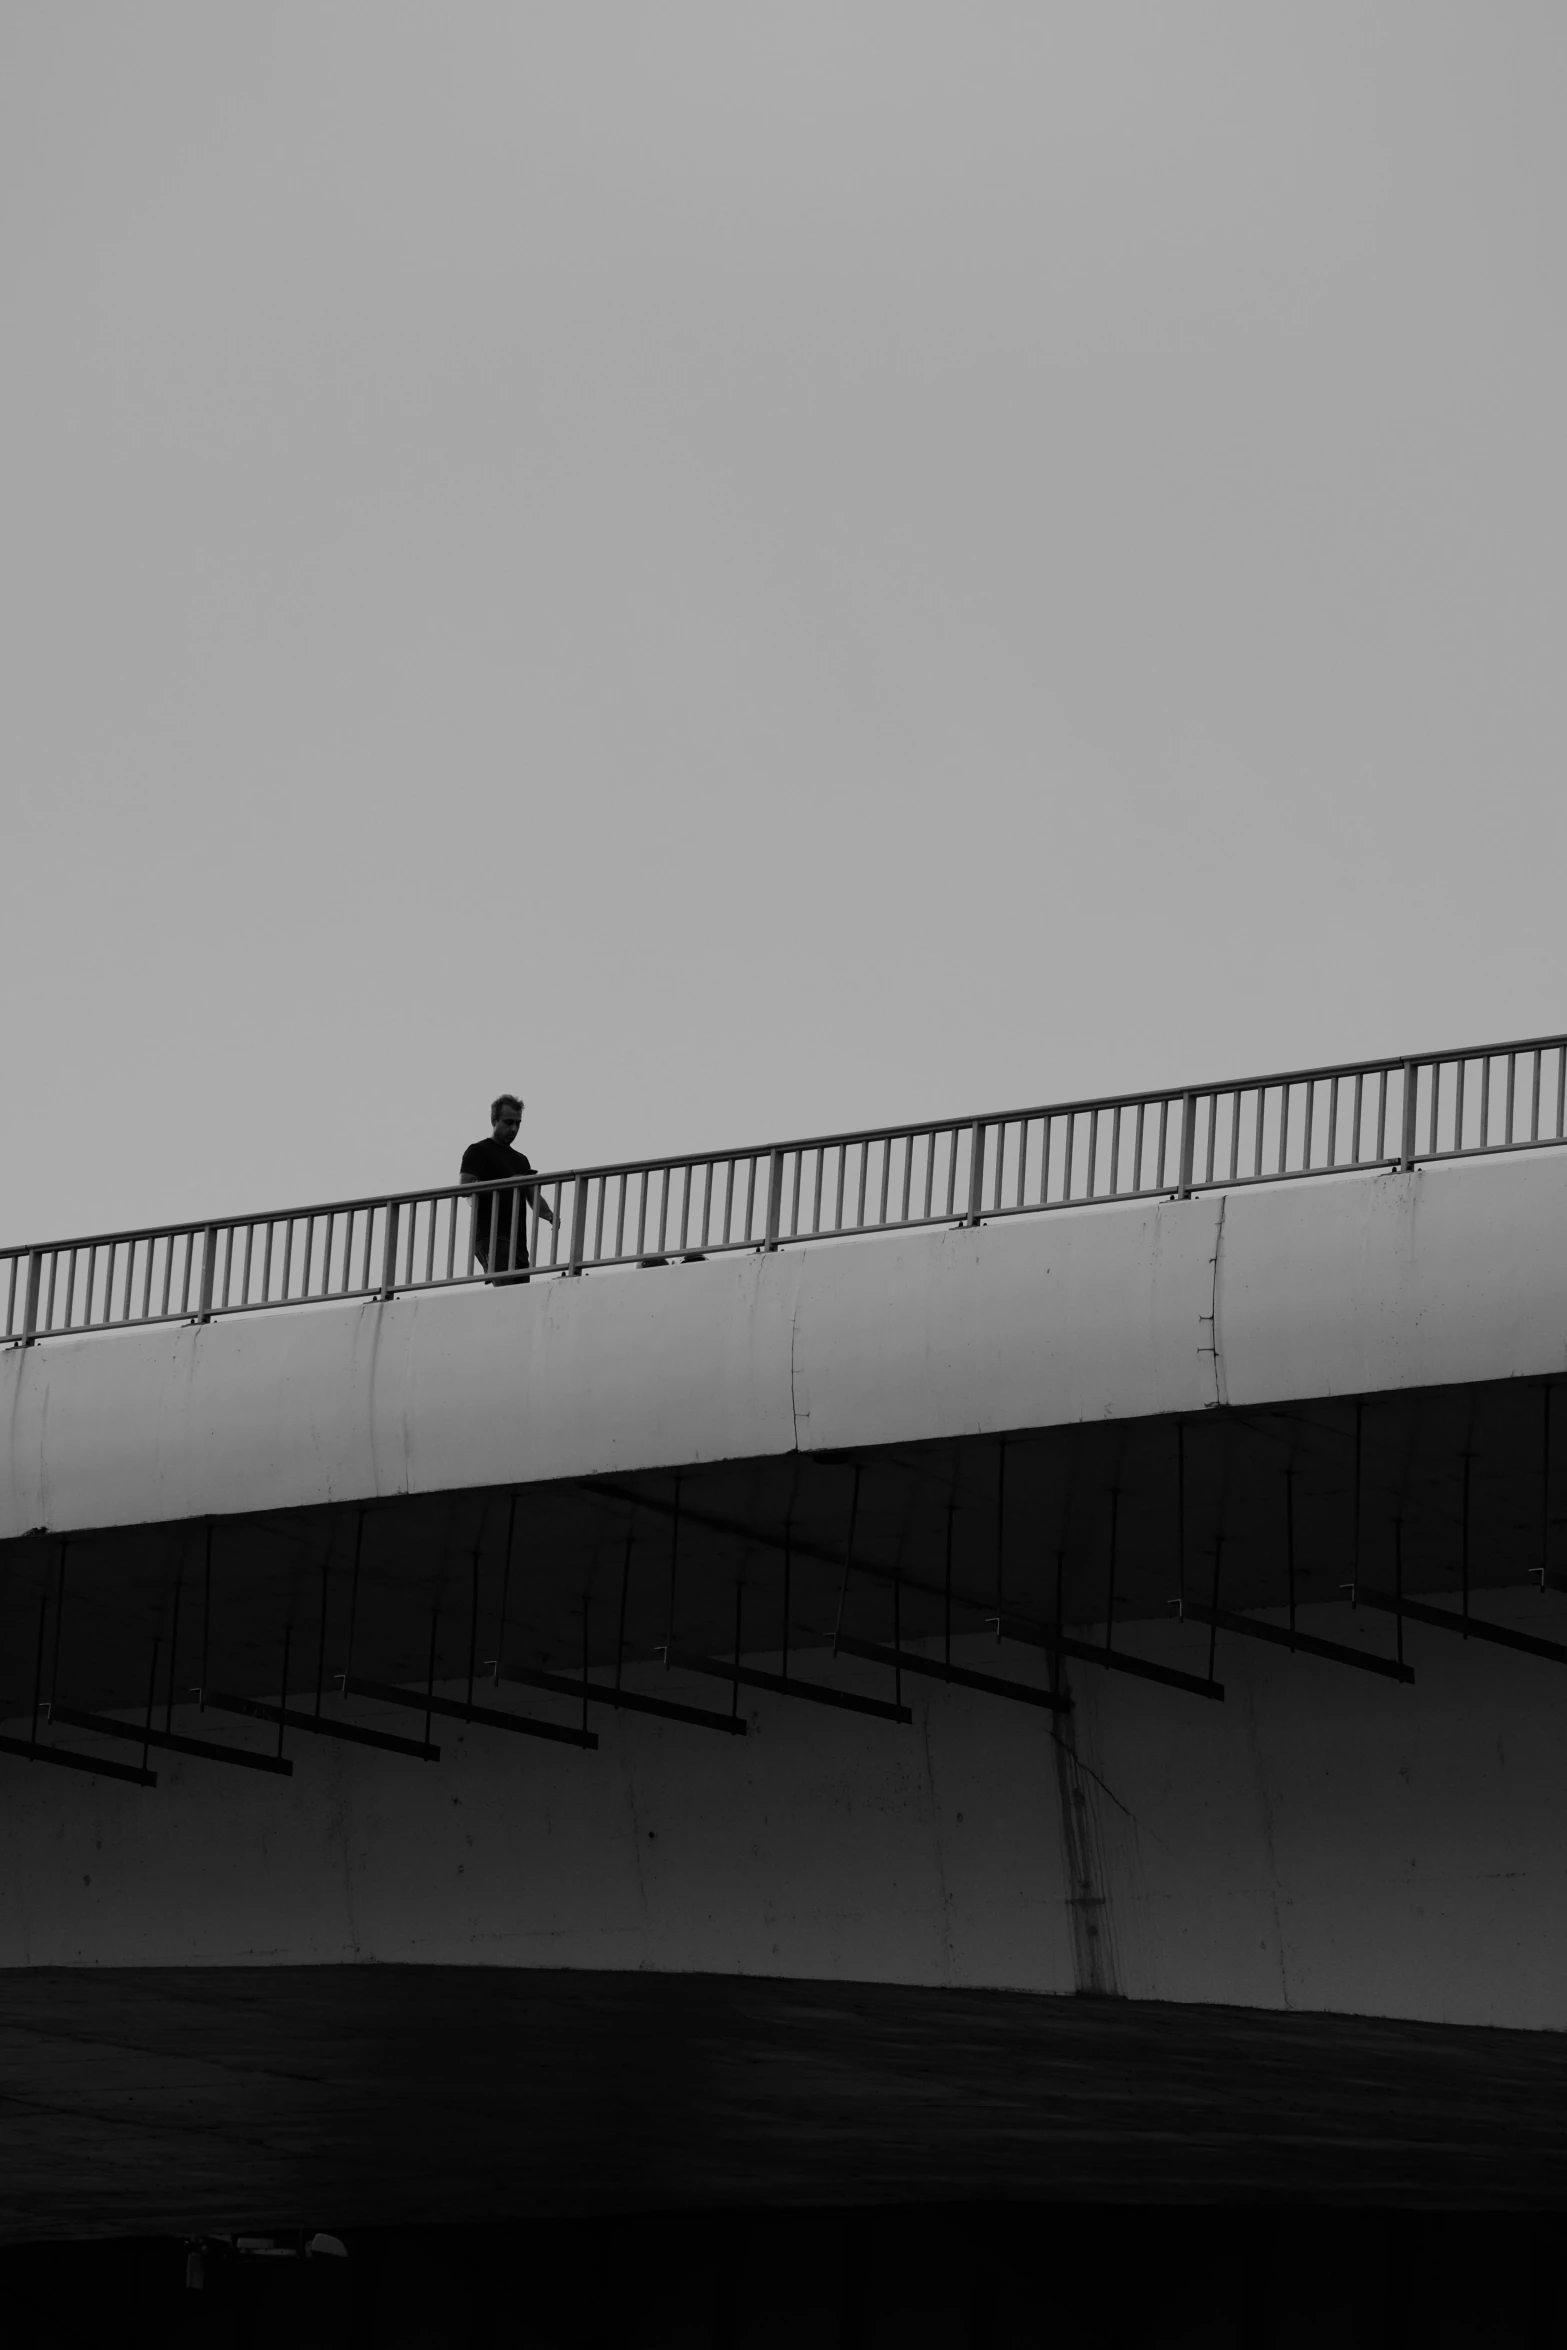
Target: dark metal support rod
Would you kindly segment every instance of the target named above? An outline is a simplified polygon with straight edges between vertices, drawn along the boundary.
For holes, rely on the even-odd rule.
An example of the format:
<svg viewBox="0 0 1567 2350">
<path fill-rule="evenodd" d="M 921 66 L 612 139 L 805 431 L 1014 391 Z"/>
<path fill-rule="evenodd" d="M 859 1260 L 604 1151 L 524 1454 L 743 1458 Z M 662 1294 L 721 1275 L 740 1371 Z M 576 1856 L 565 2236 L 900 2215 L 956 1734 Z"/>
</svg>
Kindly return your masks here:
<svg viewBox="0 0 1567 2350">
<path fill-rule="evenodd" d="M 152 1747 L 276 1775 L 292 1776 L 293 1761 L 156 1729 L 149 1723 L 140 1725 L 52 1701 L 49 1719 L 80 1729 L 142 1745 L 145 1750 Z"/>
<path fill-rule="evenodd" d="M 1287 1627 L 1272 1624 L 1233 1611 L 1207 1608 L 1189 1600 L 1185 1614 L 1218 1629 L 1312 1655 L 1403 1682 L 1413 1683 L 1413 1669 L 1401 1663 L 1303 1633 L 1291 1634 Z"/>
<path fill-rule="evenodd" d="M 737 1578 L 735 1590 L 734 1674 L 731 1713 L 732 1718 L 738 1718 L 739 1704 L 742 1621 L 742 1585 Z"/>
<path fill-rule="evenodd" d="M 1178 1422 L 1176 1428 L 1177 1452 L 1177 1546 L 1178 1592 L 1180 1600 L 1184 1603 L 1185 1583 L 1186 1511 L 1185 1506 L 1185 1422 Z"/>
<path fill-rule="evenodd" d="M 669 1666 L 728 1680 L 735 1677 L 745 1686 L 905 1724 L 913 1722 L 909 1708 L 828 1688 L 823 1685 L 770 1673 L 755 1667 L 740 1667 L 738 1673 L 730 1663 L 673 1647 L 666 1653 Z"/>
<path fill-rule="evenodd" d="M 1471 1454 L 1467 1449 L 1463 1456 L 1463 1489 L 1461 1547 L 1462 1617 L 1466 1631 L 1469 1618 L 1470 1546 Z"/>
<path fill-rule="evenodd" d="M 90 1756 L 74 1750 L 50 1745 L 36 1746 L 26 1740 L 0 1735 L 0 1753 L 49 1765 L 70 1769 L 153 1788 L 157 1786 L 157 1774 L 145 1768 Z"/>
<path fill-rule="evenodd" d="M 50 1682 L 51 1694 L 58 1689 L 66 1582 L 67 1536 L 61 1535 L 59 1544 L 57 1568 L 55 1611 L 55 1627 Z"/>
<path fill-rule="evenodd" d="M 675 1638 L 677 1578 L 681 1524 L 682 1476 L 677 1473 L 674 1480 L 674 1499 L 672 1515 L 669 1566 L 668 1642 L 672 1644 Z"/>
<path fill-rule="evenodd" d="M 345 1658 L 345 1673 L 351 1673 L 356 1627 L 365 1511 L 362 1505 L 357 1514 L 351 1585 L 350 1617 Z"/>
<path fill-rule="evenodd" d="M 1353 1605 L 1360 1577 L 1361 1553 L 1362 1486 L 1362 1402 L 1357 1398 L 1354 1413 L 1354 1440 L 1352 1562 L 1351 1604 Z"/>
<path fill-rule="evenodd" d="M 784 1550 L 783 1627 L 781 1665 L 783 1677 L 788 1678 L 790 1627 L 792 1558 L 792 1507 L 786 1516 Z"/>
<path fill-rule="evenodd" d="M 1225 1686 L 1210 1676 L 1205 1679 L 1116 1649 L 1107 1655 L 1101 1645 L 1081 1642 L 1063 1634 L 1010 1617 L 1002 1619 L 1002 1637 L 1114 1671 L 1150 1681 L 1223 1703 Z"/>
<path fill-rule="evenodd" d="M 509 1599 L 509 1588 L 512 1570 L 515 1526 L 519 1492 L 514 1487 L 509 1502 L 498 1634 L 496 1663 L 504 1653 Z M 630 1537 L 628 1532 L 628 1553 Z"/>
<path fill-rule="evenodd" d="M 202 1654 L 201 1661 L 201 1691 L 205 1691 L 208 1675 L 210 1646 L 211 1608 L 211 1561 L 213 1534 L 212 1522 L 210 1518 L 206 1522 L 204 1542 Z"/>
<path fill-rule="evenodd" d="M 142 1742 L 142 1768 L 146 1769 L 150 1742 L 151 1724 L 155 1690 L 157 1660 L 159 1651 L 159 1643 L 155 1635 L 152 1648 L 146 1709 L 146 1733 Z"/>
<path fill-rule="evenodd" d="M 328 1555 L 323 1559 L 321 1578 L 321 1594 L 318 1633 L 318 1662 L 315 1714 L 318 1719 L 321 1713 L 325 1674 L 325 1659 L 329 1594 L 330 1548 L 329 1542 Z"/>
<path fill-rule="evenodd" d="M 894 1636 L 893 1643 L 894 1677 L 894 1702 L 901 1707 L 902 1701 L 902 1691 L 901 1684 L 903 1651 L 901 1633 L 901 1581 L 894 1579 Z"/>
<path fill-rule="evenodd" d="M 465 1705 L 462 1701 L 437 1697 L 432 1690 L 421 1692 L 372 1680 L 343 1677 L 344 1693 L 396 1705 L 433 1715 L 594 1750 L 599 1744 L 596 1734 L 486 1707 Z M 572 1695 L 577 1693 L 576 1682 L 567 1683 Z"/>
<path fill-rule="evenodd" d="M 440 1747 L 318 1715 L 285 1708 L 232 1693 L 207 1690 L 200 1693 L 207 1708 L 275 1724 L 285 1723 L 288 1727 L 344 1742 L 360 1744 L 426 1761 L 440 1761 Z"/>
<path fill-rule="evenodd" d="M 1380 1591 L 1361 1591 L 1361 1604 L 1390 1613 L 1401 1613 L 1406 1619 L 1453 1633 L 1463 1638 L 1480 1640 L 1559 1663 L 1567 1663 L 1567 1646 L 1472 1617 L 1465 1618 L 1452 1611 Z"/>
<path fill-rule="evenodd" d="M 944 1580 L 944 1653 L 947 1664 L 951 1664 L 952 1559 L 955 1500 L 949 1498 L 946 1513 L 945 1565 Z"/>
<path fill-rule="evenodd" d="M 872 1662 L 894 1665 L 899 1671 L 930 1678 L 996 1696 L 1017 1700 L 1053 1712 L 1071 1711 L 1072 1699 L 1052 1691 L 956 1666 L 897 1647 L 891 1648 L 843 1635 L 839 1645 L 844 1653 Z"/>
<path fill-rule="evenodd" d="M 170 1659 L 165 1711 L 165 1730 L 171 1732 L 174 1701 L 178 1648 L 179 1623 L 183 1577 L 182 1571 L 177 1578 L 172 1615 Z"/>
<path fill-rule="evenodd" d="M 43 1658 L 48 1602 L 47 1585 L 40 1597 L 39 1621 L 36 1648 L 34 1689 L 33 1696 L 29 1749 L 36 1753 L 38 1724 L 42 1693 Z"/>
<path fill-rule="evenodd" d="M 1539 1590 L 1544 1591 L 1551 1566 L 1551 1397 L 1556 1392 L 1546 1378 L 1546 1395 L 1539 1434 Z"/>
<path fill-rule="evenodd" d="M 741 1737 L 748 1733 L 745 1720 L 625 1689 L 617 1684 L 589 1682 L 590 1701 L 624 1711 L 637 1712 Z M 580 1692 L 578 1683 L 540 1668 L 497 1665 L 496 1681 L 541 1689 L 574 1699 Z"/>
<path fill-rule="evenodd" d="M 850 1577 L 853 1567 L 861 1475 L 861 1465 L 857 1460 L 854 1465 L 854 1474 L 847 1541 L 843 1555 L 843 1573 L 834 1634 L 834 1653 L 836 1653 L 838 1636 L 841 1630 Z"/>
<path fill-rule="evenodd" d="M 629 1590 L 629 1575 L 634 1535 L 632 1527 L 628 1526 L 623 1559 L 623 1570 L 618 1619 L 615 1678 L 615 1687 L 618 1692 L 622 1682 L 626 1618 Z M 496 1660 L 497 1679 L 499 1674 L 500 1656 Z"/>
<path fill-rule="evenodd" d="M 469 1643 L 467 1698 L 469 1705 L 473 1704 L 478 1620 L 480 1546 L 476 1543 L 473 1550 L 471 1564 L 470 1636 Z"/>
</svg>

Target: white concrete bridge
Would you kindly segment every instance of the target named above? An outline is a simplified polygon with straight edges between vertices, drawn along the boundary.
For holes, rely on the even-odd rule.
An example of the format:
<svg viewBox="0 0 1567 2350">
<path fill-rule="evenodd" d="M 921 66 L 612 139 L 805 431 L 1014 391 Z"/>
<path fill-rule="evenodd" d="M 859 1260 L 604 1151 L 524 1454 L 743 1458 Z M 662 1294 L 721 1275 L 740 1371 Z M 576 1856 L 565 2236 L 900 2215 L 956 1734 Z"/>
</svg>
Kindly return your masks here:
<svg viewBox="0 0 1567 2350">
<path fill-rule="evenodd" d="M 1270 2193 L 1561 2201 L 1567 2172 L 1534 2086 L 1563 2065 L 1567 1691 L 1567 1163 L 1561 1151 L 1566 1047 L 1559 1040 L 539 1181 L 561 1278 L 495 1286 L 467 1258 L 464 1197 L 368 1202 L 14 1251 L 0 1389 L 2 2003 L 18 2094 L 0 2113 L 10 2231 L 196 2224 L 403 2205 L 411 2216 L 610 2204 L 1008 2192 L 1103 2197 Z"/>
</svg>

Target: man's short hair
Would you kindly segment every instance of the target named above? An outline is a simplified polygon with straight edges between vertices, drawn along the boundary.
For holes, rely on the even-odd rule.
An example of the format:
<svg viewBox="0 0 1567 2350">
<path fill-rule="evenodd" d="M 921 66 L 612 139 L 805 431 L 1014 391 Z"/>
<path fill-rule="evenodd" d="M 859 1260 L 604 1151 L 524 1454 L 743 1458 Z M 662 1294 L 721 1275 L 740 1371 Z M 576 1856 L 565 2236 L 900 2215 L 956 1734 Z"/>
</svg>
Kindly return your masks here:
<svg viewBox="0 0 1567 2350">
<path fill-rule="evenodd" d="M 514 1109 L 520 1117 L 524 1108 L 520 1098 L 510 1093 L 503 1093 L 492 1102 L 490 1109 L 490 1116 L 492 1125 L 498 1120 L 504 1107 Z"/>
</svg>

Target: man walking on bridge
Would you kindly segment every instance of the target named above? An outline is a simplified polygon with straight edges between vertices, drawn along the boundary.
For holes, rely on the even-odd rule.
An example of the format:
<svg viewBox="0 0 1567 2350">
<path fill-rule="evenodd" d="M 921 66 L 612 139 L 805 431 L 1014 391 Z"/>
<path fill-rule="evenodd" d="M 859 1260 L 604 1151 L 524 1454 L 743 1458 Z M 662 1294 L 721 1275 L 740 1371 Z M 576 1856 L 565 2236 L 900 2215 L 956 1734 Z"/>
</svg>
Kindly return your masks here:
<svg viewBox="0 0 1567 2350">
<path fill-rule="evenodd" d="M 490 1281 L 501 1284 L 527 1279 L 529 1262 L 525 1219 L 536 1200 L 538 1215 L 553 1223 L 553 1213 L 531 1188 L 480 1195 L 474 1204 L 473 1255 Z M 503 1093 L 491 1105 L 492 1134 L 466 1148 L 461 1159 L 460 1180 L 463 1186 L 486 1184 L 532 1175 L 530 1159 L 514 1148 L 524 1105 L 518 1097 Z M 513 1213 L 516 1217 L 516 1246 L 513 1254 Z"/>
</svg>

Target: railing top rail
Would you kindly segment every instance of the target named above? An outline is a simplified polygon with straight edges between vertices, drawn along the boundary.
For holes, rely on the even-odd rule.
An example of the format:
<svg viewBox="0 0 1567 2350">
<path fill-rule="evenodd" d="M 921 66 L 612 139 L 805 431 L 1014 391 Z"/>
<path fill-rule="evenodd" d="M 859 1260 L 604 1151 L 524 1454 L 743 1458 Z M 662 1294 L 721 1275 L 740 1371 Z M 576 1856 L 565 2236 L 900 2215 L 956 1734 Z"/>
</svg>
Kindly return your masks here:
<svg viewBox="0 0 1567 2350">
<path fill-rule="evenodd" d="M 1567 1032 L 1497 1042 L 1311 1066 L 1214 1081 L 1157 1086 L 1020 1107 L 837 1131 L 756 1144 L 649 1156 L 582 1167 L 535 1170 L 526 1179 L 530 1186 L 548 1187 L 669 1170 L 765 1160 L 777 1153 L 805 1153 L 1104 1112 L 1194 1097 L 1199 1100 L 1394 1072 L 1404 1068 L 1477 1062 L 1554 1050 L 1567 1045 Z M 185 1218 L 170 1223 L 0 1246 L 0 1260 L 179 1238 L 211 1228 L 220 1230 L 374 1211 L 512 1188 L 517 1178 L 479 1184 L 437 1184 L 272 1209 Z"/>
</svg>

